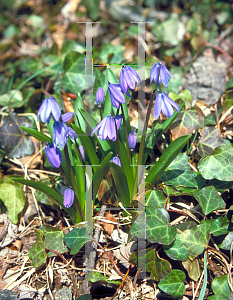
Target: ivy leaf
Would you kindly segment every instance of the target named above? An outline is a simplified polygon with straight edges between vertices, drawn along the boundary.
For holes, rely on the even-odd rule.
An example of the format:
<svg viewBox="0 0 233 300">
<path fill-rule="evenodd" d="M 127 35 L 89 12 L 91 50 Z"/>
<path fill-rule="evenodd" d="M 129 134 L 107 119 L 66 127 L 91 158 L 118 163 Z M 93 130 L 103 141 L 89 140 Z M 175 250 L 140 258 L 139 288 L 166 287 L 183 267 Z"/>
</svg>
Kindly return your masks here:
<svg viewBox="0 0 233 300">
<path fill-rule="evenodd" d="M 190 134 L 204 126 L 204 116 L 200 108 L 196 107 L 192 108 L 180 113 L 177 117 L 176 121 L 170 126 L 171 132 L 172 132 L 173 140 L 183 135 Z"/>
<path fill-rule="evenodd" d="M 66 235 L 64 238 L 64 240 L 67 246 L 71 249 L 70 254 L 73 255 L 77 254 L 83 245 L 87 242 L 92 240 L 92 237 L 88 236 L 86 236 L 86 228 L 84 227 L 80 228 L 75 228 L 67 234 Z"/>
<path fill-rule="evenodd" d="M 166 245 L 170 245 L 175 239 L 176 234 L 177 232 L 175 226 L 169 226 L 170 220 L 169 214 L 166 210 L 162 208 L 152 207 L 148 206 L 146 210 L 146 239 L 150 242 L 153 243 L 158 243 Z M 138 235 L 138 232 L 140 232 L 140 236 L 143 236 L 143 232 L 145 228 L 140 226 L 139 225 L 140 215 L 133 224 L 130 232 L 133 236 Z"/>
<path fill-rule="evenodd" d="M 201 273 L 200 270 L 200 268 L 198 258 L 193 259 L 195 260 L 190 260 L 189 257 L 186 261 L 182 262 L 183 267 L 185 268 L 188 273 L 188 276 L 195 281 L 198 281 L 199 278 Z"/>
<path fill-rule="evenodd" d="M 119 285 L 121 284 L 121 281 L 119 281 L 109 280 L 107 277 L 96 271 L 92 271 L 87 273 L 87 280 L 91 282 L 95 282 L 99 281 L 106 282 L 106 283 Z"/>
<path fill-rule="evenodd" d="M 160 207 L 163 208 L 165 204 L 166 200 L 166 199 L 165 195 L 161 192 L 157 190 L 151 190 L 146 192 L 146 205 L 147 207 L 152 206 Z"/>
<path fill-rule="evenodd" d="M 67 251 L 67 247 L 64 246 L 63 239 L 65 235 L 63 231 L 58 228 L 46 225 L 42 225 L 39 229 L 44 233 L 44 238 L 45 236 L 44 243 L 45 248 L 52 250 L 54 250 L 60 253 L 68 252 Z"/>
<path fill-rule="evenodd" d="M 233 181 L 233 148 L 229 145 L 221 145 L 215 149 L 212 154 L 204 157 L 200 160 L 198 164 L 198 168 L 201 174 L 205 179 L 209 179 L 210 180 L 215 178 L 222 181 Z"/>
<path fill-rule="evenodd" d="M 12 90 L 5 94 L 0 95 L 0 106 L 8 106 L 14 108 L 18 108 L 24 106 L 29 100 L 29 99 L 35 90 L 36 89 L 31 87 L 24 90 L 23 93 L 21 91 L 17 90 Z"/>
<path fill-rule="evenodd" d="M 227 250 L 231 250 L 231 246 L 233 239 L 233 232 L 229 232 L 226 237 L 225 237 L 223 241 L 220 245 L 219 247 L 222 249 Z"/>
<path fill-rule="evenodd" d="M 179 186 L 190 187 L 198 187 L 197 183 L 195 179 L 195 175 L 190 168 L 189 163 L 188 157 L 186 154 L 180 153 L 169 166 L 166 170 L 165 172 L 160 178 L 161 181 L 165 182 L 166 185 L 172 185 L 175 187 Z"/>
<path fill-rule="evenodd" d="M 23 129 L 22 131 L 21 126 L 30 127 L 31 127 L 31 123 L 29 119 L 25 117 L 19 117 L 14 113 L 9 115 L 5 118 L 3 123 L 0 129 L 0 145 L 4 150 L 6 155 L 10 158 L 18 158 L 30 155 L 34 153 L 34 145 L 32 141 L 29 137 L 25 135 Z"/>
<path fill-rule="evenodd" d="M 85 294 L 85 295 L 80 296 L 77 300 L 92 300 L 92 296 L 90 295 Z"/>
<path fill-rule="evenodd" d="M 188 249 L 189 257 L 191 259 L 195 258 L 195 257 L 203 252 L 208 243 L 210 236 L 210 229 L 211 225 L 208 223 L 200 223 L 202 224 L 196 226 L 194 229 L 190 229 L 186 230 L 179 234 L 179 238 L 184 246 Z"/>
<path fill-rule="evenodd" d="M 178 260 L 183 261 L 187 260 L 188 256 L 188 250 L 181 242 L 178 235 L 175 240 L 170 245 L 164 246 L 164 250 L 169 257 L 174 260 Z"/>
<path fill-rule="evenodd" d="M 46 257 L 45 247 L 43 243 L 43 234 L 40 230 L 36 230 L 37 239 L 36 242 L 31 248 L 28 254 L 30 259 L 32 260 L 32 264 L 34 267 L 38 267 L 45 263 L 46 259 L 47 255 Z"/>
<path fill-rule="evenodd" d="M 85 56 L 73 51 L 71 51 L 65 57 L 63 66 L 65 73 L 63 77 L 63 84 L 66 88 L 67 89 L 73 93 L 77 94 L 82 92 L 85 88 L 87 89 L 92 86 L 92 77 L 90 81 L 86 81 L 85 68 Z"/>
<path fill-rule="evenodd" d="M 225 208 L 225 203 L 222 198 L 217 192 L 215 188 L 212 186 L 207 186 L 209 187 L 204 187 L 203 189 L 194 192 L 193 195 L 200 205 L 204 214 L 207 215 L 213 211 L 216 210 Z"/>
<path fill-rule="evenodd" d="M 17 184 L 15 185 L 7 183 L 4 183 L 0 184 L 0 199 L 2 200 L 8 211 L 8 215 L 12 223 L 16 224 L 18 221 L 18 215 L 23 209 L 25 205 L 25 199 L 24 192 L 22 186 Z"/>
<path fill-rule="evenodd" d="M 185 291 L 185 286 L 183 282 L 185 281 L 186 277 L 183 271 L 174 269 L 176 270 L 173 270 L 159 282 L 158 287 L 164 292 L 170 295 L 174 298 L 180 297 L 184 295 Z"/>
<path fill-rule="evenodd" d="M 230 299 L 231 295 L 231 291 L 229 286 L 228 281 L 227 275 L 222 275 L 224 276 L 216 277 L 214 278 L 211 286 L 214 293 L 219 297 L 218 299 L 222 299 L 226 300 L 225 299 L 226 296 L 226 299 Z M 215 298 L 209 297 L 207 298 L 209 299 L 213 299 Z"/>
<path fill-rule="evenodd" d="M 210 233 L 214 235 L 214 236 L 225 235 L 223 234 L 228 234 L 229 220 L 227 217 L 227 215 L 225 216 L 220 216 L 215 219 L 208 220 L 209 223 L 210 221 L 211 226 Z"/>
<path fill-rule="evenodd" d="M 144 255 L 140 255 L 140 253 L 133 253 L 130 257 L 130 261 L 134 264 L 139 264 L 138 259 L 139 261 L 141 257 L 143 260 L 140 265 L 143 271 L 150 272 L 152 277 L 157 281 L 158 281 L 171 272 L 171 267 L 170 263 L 166 260 L 159 257 L 156 251 L 152 248 L 148 248 L 147 250 L 146 248 L 146 260 L 145 259 Z M 143 261 L 146 261 L 146 263 L 145 265 Z"/>
<path fill-rule="evenodd" d="M 223 140 L 220 138 L 219 133 L 219 129 L 212 126 L 205 126 L 202 131 L 202 136 L 199 141 L 198 146 L 198 151 L 199 153 L 202 157 L 207 155 L 212 154 L 213 150 L 219 146 L 220 145 L 225 144 Z"/>
</svg>

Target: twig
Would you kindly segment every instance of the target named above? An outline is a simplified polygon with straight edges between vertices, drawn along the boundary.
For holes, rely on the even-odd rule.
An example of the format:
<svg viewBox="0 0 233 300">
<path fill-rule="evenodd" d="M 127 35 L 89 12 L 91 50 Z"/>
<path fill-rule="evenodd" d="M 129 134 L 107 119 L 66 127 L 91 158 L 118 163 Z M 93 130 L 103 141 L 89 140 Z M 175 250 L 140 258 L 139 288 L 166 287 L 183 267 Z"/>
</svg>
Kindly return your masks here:
<svg viewBox="0 0 233 300">
<path fill-rule="evenodd" d="M 127 271 L 125 276 L 122 281 L 120 285 L 116 291 L 114 295 L 111 299 L 112 300 L 114 299 L 123 285 L 129 273 L 130 269 L 130 266 L 129 269 Z"/>
<path fill-rule="evenodd" d="M 93 237 L 93 241 L 103 250 L 110 260 L 115 268 L 118 274 L 123 278 L 124 278 L 124 274 L 122 273 L 121 272 L 116 265 L 116 264 L 113 260 L 111 256 L 109 254 L 104 248 L 103 246 L 102 248 L 102 244 L 101 246 Z"/>
</svg>

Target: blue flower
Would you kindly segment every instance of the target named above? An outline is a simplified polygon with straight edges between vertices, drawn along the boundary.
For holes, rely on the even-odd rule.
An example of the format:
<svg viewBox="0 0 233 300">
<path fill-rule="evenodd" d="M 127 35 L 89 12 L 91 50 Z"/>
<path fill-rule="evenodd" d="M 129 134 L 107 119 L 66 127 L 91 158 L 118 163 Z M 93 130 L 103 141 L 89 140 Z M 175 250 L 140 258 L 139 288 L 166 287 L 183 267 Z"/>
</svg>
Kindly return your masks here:
<svg viewBox="0 0 233 300">
<path fill-rule="evenodd" d="M 113 106 L 118 109 L 120 104 L 123 103 L 125 103 L 125 98 L 123 93 L 121 89 L 121 85 L 119 84 L 114 84 L 112 83 L 108 85 L 108 89 L 111 101 Z M 129 96 L 131 96 L 127 90 L 126 94 Z"/>
<path fill-rule="evenodd" d="M 79 148 L 80 153 L 83 160 L 84 162 L 85 160 L 85 154 L 83 145 L 80 145 Z"/>
<path fill-rule="evenodd" d="M 78 136 L 74 129 L 70 127 L 67 127 L 68 131 L 68 133 L 67 133 L 70 138 L 75 140 L 77 137 Z"/>
<path fill-rule="evenodd" d="M 124 66 L 126 67 L 122 67 L 120 75 L 120 80 L 121 90 L 125 93 L 129 92 L 128 91 L 128 89 L 134 90 L 135 88 L 135 81 L 137 82 L 137 86 L 138 84 L 139 86 L 140 78 L 136 71 L 132 68 L 128 66 Z"/>
<path fill-rule="evenodd" d="M 56 122 L 60 121 L 61 115 L 61 110 L 58 104 L 53 96 L 50 97 L 45 99 L 41 105 L 38 111 L 37 117 L 37 121 L 39 121 L 39 116 L 44 124 L 46 121 L 48 124 L 52 116 L 55 122 L 56 120 Z"/>
<path fill-rule="evenodd" d="M 96 102 L 98 105 L 98 107 L 101 107 L 102 102 L 103 104 L 105 93 L 104 95 L 104 91 L 102 87 L 98 88 L 98 89 L 96 93 Z"/>
<path fill-rule="evenodd" d="M 164 86 L 168 87 L 168 83 L 171 78 L 171 74 L 170 73 L 167 69 L 163 63 L 159 62 L 160 63 L 156 63 L 152 68 L 150 74 L 150 84 L 152 84 L 152 81 L 157 82 L 159 69 L 160 69 L 159 79 L 158 81 L 158 85 L 160 85 L 161 81 L 164 85 Z M 161 68 L 160 66 L 161 64 Z"/>
<path fill-rule="evenodd" d="M 103 118 L 103 120 L 92 130 L 91 135 L 92 136 L 97 130 L 97 137 L 102 140 L 110 140 L 115 141 L 117 136 L 117 134 L 115 126 L 115 121 L 113 116 L 111 115 Z M 121 116 L 117 116 L 116 119 L 117 130 L 119 130 L 121 122 Z"/>
<path fill-rule="evenodd" d="M 121 163 L 119 157 L 116 156 L 114 157 L 109 161 L 111 161 L 121 167 Z"/>
<path fill-rule="evenodd" d="M 54 122 L 53 127 L 53 142 L 55 146 L 58 146 L 58 143 L 60 143 L 61 147 L 64 148 L 67 142 L 68 134 L 69 133 L 68 128 L 63 122 Z"/>
<path fill-rule="evenodd" d="M 68 208 L 72 206 L 74 199 L 74 191 L 72 189 L 68 188 L 67 188 L 64 193 L 64 199 L 63 203 L 66 208 Z"/>
<path fill-rule="evenodd" d="M 70 112 L 66 113 L 61 116 L 62 118 L 62 122 L 66 123 L 70 121 L 73 117 L 74 116 L 74 112 Z"/>
<path fill-rule="evenodd" d="M 167 117 L 171 117 L 173 114 L 173 110 L 172 106 L 179 112 L 180 112 L 179 107 L 179 105 L 175 102 L 163 92 L 159 92 L 156 96 L 156 99 L 154 105 L 154 112 L 153 112 L 155 119 L 157 119 L 162 111 Z"/>
<path fill-rule="evenodd" d="M 61 163 L 62 163 L 62 155 L 60 151 L 59 147 L 55 146 L 51 143 L 47 143 L 45 147 L 45 152 L 49 162 L 54 168 L 59 168 Z"/>
<path fill-rule="evenodd" d="M 135 148 L 137 140 L 137 133 L 134 131 L 133 131 L 129 133 L 128 140 L 129 147 L 132 152 L 134 148 Z"/>
</svg>

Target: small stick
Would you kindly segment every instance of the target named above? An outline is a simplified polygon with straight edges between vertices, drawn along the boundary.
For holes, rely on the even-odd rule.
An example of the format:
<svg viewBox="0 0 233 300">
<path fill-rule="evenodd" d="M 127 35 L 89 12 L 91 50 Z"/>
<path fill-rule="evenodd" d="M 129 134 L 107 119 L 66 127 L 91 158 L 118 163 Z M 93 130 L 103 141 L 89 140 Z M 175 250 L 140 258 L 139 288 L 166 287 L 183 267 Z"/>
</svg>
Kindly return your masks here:
<svg viewBox="0 0 233 300">
<path fill-rule="evenodd" d="M 123 285 L 129 273 L 130 269 L 130 266 L 129 269 L 127 271 L 125 276 L 122 281 L 120 285 L 116 291 L 114 295 L 111 299 L 111 300 L 115 299 L 113 298 L 116 297 L 116 296 Z"/>
</svg>

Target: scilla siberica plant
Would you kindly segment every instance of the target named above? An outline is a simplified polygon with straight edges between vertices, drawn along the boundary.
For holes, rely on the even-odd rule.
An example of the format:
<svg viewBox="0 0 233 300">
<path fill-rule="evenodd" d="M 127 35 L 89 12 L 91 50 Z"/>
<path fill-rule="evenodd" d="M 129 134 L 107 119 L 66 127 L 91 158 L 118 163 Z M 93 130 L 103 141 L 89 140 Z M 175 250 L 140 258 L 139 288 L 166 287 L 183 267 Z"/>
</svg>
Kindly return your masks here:
<svg viewBox="0 0 233 300">
<path fill-rule="evenodd" d="M 49 162 L 54 168 L 59 168 L 62 177 L 65 190 L 56 192 L 42 184 L 24 180 L 18 181 L 37 188 L 53 197 L 57 204 L 63 207 L 70 216 L 74 223 L 84 222 L 86 209 L 85 204 L 86 198 L 87 180 L 91 181 L 86 170 L 86 165 L 92 165 L 93 187 L 93 198 L 95 202 L 99 187 L 103 178 L 107 176 L 109 169 L 116 187 L 116 194 L 118 201 L 122 203 L 124 207 L 128 207 L 131 201 L 137 193 L 138 181 L 138 165 L 145 165 L 149 153 L 146 142 L 147 130 L 152 107 L 154 102 L 154 118 L 159 118 L 161 112 L 169 118 L 161 133 L 154 142 L 155 144 L 162 134 L 177 115 L 173 114 L 173 106 L 178 113 L 180 107 L 167 95 L 159 90 L 158 86 L 162 83 L 167 87 L 172 75 L 160 61 L 151 68 L 150 82 L 155 82 L 156 86 L 152 92 L 145 119 L 143 131 L 137 133 L 130 127 L 127 105 L 128 97 L 132 97 L 130 93 L 141 81 L 136 71 L 128 66 L 122 67 L 119 82 L 113 72 L 109 78 L 106 71 L 105 78 L 106 85 L 98 88 L 96 95 L 96 102 L 99 109 L 101 121 L 97 124 L 93 117 L 85 111 L 81 97 L 78 94 L 75 112 L 71 112 L 61 115 L 61 109 L 53 96 L 46 98 L 39 108 L 38 115 L 42 122 L 48 124 L 51 138 L 39 132 L 23 128 L 45 144 L 45 152 Z M 156 164 L 149 167 L 147 176 L 145 180 L 153 185 L 171 161 L 167 158 L 161 157 L 163 165 L 155 168 Z M 135 151 L 137 141 L 140 142 L 139 152 Z M 108 82 L 115 76 L 117 81 L 113 83 Z M 180 151 L 184 145 L 180 144 L 176 151 Z M 74 117 L 74 124 L 67 123 Z M 173 150 L 168 150 L 171 145 L 166 149 L 172 153 Z M 91 132 L 88 136 L 85 131 Z M 109 97 L 105 95 L 107 90 Z"/>
</svg>

